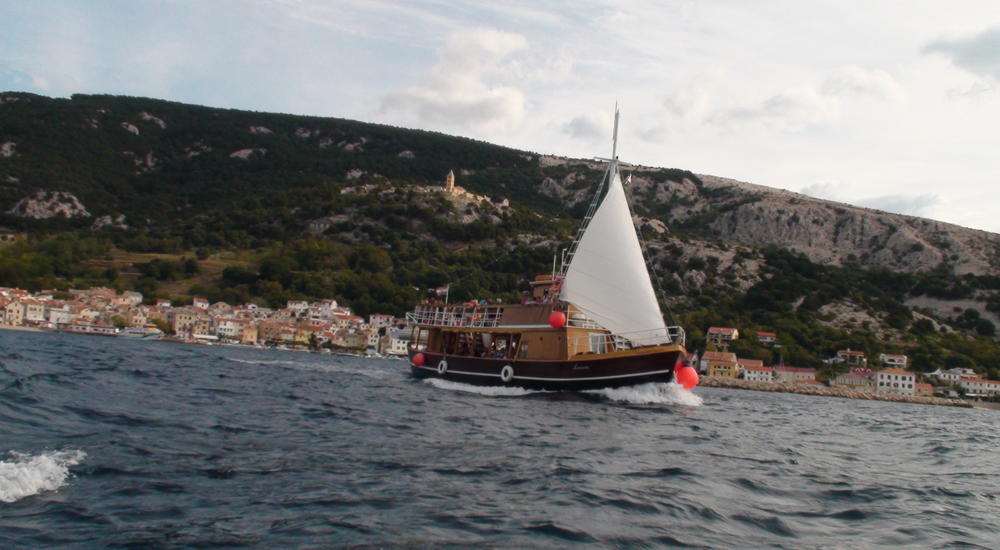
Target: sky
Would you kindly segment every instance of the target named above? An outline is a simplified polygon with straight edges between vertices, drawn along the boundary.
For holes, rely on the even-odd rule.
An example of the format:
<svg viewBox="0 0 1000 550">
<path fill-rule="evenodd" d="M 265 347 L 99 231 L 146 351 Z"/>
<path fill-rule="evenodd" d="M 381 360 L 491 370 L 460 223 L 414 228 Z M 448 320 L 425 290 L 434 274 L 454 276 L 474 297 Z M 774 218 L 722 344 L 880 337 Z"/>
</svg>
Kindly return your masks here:
<svg viewBox="0 0 1000 550">
<path fill-rule="evenodd" d="M 714 0 L 538 0 L 534 1 L 352 0 L 0 0 L 0 90 L 27 91 L 60 98 L 76 93 L 109 93 L 160 98 L 211 106 L 345 118 L 446 132 L 540 153 L 574 157 L 608 156 L 615 102 L 621 109 L 619 157 L 635 164 L 680 168 L 888 211 L 926 217 L 1000 233 L 1000 103 L 1000 11 L 994 1 Z"/>
</svg>

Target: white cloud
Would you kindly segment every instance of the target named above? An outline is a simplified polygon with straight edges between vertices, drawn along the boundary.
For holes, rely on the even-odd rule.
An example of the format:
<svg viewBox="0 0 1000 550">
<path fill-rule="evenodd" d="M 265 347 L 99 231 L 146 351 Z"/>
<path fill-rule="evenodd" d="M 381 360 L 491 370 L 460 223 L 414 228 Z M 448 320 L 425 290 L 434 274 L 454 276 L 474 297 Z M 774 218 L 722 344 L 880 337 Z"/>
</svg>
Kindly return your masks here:
<svg viewBox="0 0 1000 550">
<path fill-rule="evenodd" d="M 713 124 L 728 128 L 737 128 L 747 126 L 759 125 L 769 128 L 786 131 L 798 131 L 809 125 L 832 122 L 840 117 L 840 102 L 836 99 L 822 94 L 811 88 L 795 88 L 776 94 L 758 103 L 719 110 L 709 116 L 707 120 Z"/>
<path fill-rule="evenodd" d="M 854 66 L 847 66 L 834 71 L 826 77 L 821 87 L 822 93 L 829 96 L 850 98 L 855 97 L 867 98 L 884 101 L 895 104 L 904 104 L 907 100 L 907 96 L 901 85 L 890 74 L 883 70 L 869 70 Z"/>
<path fill-rule="evenodd" d="M 527 47 L 527 39 L 521 35 L 490 28 L 479 28 L 453 32 L 438 53 L 438 61 L 428 72 L 423 86 L 411 87 L 388 94 L 382 99 L 382 112 L 397 113 L 408 119 L 437 126 L 470 126 L 480 129 L 500 130 L 515 125 L 522 119 L 525 109 L 525 97 L 523 92 L 514 86 L 499 84 L 509 72 L 517 73 L 519 66 L 508 59 L 512 54 Z"/>
<path fill-rule="evenodd" d="M 930 216 L 942 202 L 941 197 L 933 193 L 925 193 L 927 194 L 915 195 L 893 194 L 861 199 L 856 202 L 858 205 L 894 213 L 905 214 L 915 216 Z"/>
<path fill-rule="evenodd" d="M 800 193 L 813 197 L 818 198 L 837 201 L 842 200 L 840 193 L 843 185 L 841 182 L 833 180 L 821 182 L 809 185 L 801 189 Z"/>
<path fill-rule="evenodd" d="M 573 138 L 582 139 L 590 141 L 607 140 L 611 136 L 613 124 L 611 116 L 607 113 L 603 112 L 594 112 L 574 117 L 571 121 L 562 126 L 562 130 Z"/>
<path fill-rule="evenodd" d="M 972 73 L 1000 83 L 1000 28 L 991 28 L 983 31 L 973 36 L 951 40 L 939 40 L 931 43 L 924 48 L 924 53 L 938 53 L 943 55 L 956 65 Z"/>
<path fill-rule="evenodd" d="M 943 203 L 942 199 L 937 193 L 926 193 L 917 195 L 907 194 L 888 194 L 870 197 L 859 196 L 854 188 L 838 180 L 828 180 L 803 187 L 799 192 L 817 198 L 861 206 L 894 213 L 916 216 L 931 216 Z"/>
<path fill-rule="evenodd" d="M 700 73 L 675 89 L 665 100 L 665 104 L 669 112 L 679 118 L 694 118 L 701 117 L 707 114 L 713 101 L 715 90 L 721 83 L 725 76 L 725 72 L 719 67 L 706 72 Z"/>
</svg>

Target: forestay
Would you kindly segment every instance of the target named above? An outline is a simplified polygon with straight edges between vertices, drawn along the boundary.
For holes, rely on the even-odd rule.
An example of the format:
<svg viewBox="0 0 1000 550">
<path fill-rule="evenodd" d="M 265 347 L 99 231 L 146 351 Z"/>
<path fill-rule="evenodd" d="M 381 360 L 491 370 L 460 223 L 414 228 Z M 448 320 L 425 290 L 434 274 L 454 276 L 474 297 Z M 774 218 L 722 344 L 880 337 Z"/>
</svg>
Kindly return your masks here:
<svg viewBox="0 0 1000 550">
<path fill-rule="evenodd" d="M 634 345 L 651 345 L 669 343 L 667 331 L 646 266 L 617 167 L 613 162 L 608 192 L 587 227 L 567 268 L 560 298 L 581 310 L 593 320 L 612 332 L 626 338 Z"/>
</svg>

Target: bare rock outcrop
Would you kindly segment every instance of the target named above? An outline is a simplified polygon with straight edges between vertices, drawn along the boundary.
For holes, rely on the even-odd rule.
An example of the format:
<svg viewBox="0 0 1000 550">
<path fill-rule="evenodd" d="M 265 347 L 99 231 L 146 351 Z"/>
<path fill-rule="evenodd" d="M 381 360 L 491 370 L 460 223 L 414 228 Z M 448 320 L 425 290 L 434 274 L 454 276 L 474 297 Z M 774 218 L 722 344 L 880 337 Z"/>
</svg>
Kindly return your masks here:
<svg viewBox="0 0 1000 550">
<path fill-rule="evenodd" d="M 146 112 L 141 112 L 140 116 L 142 120 L 151 122 L 157 125 L 162 129 L 166 129 L 166 123 L 162 119 L 151 114 Z"/>
<path fill-rule="evenodd" d="M 106 215 L 96 218 L 91 226 L 92 230 L 97 230 L 107 228 L 128 229 L 129 227 L 126 222 L 126 218 L 124 214 L 120 214 L 116 216 Z"/>
<path fill-rule="evenodd" d="M 230 158 L 237 158 L 246 161 L 265 157 L 268 149 L 262 148 L 248 148 L 236 151 L 230 154 Z"/>
<path fill-rule="evenodd" d="M 8 141 L 6 142 L 0 143 L 0 157 L 8 158 L 13 156 L 16 152 L 16 143 L 12 141 Z"/>
<path fill-rule="evenodd" d="M 45 219 L 60 216 L 67 218 L 90 217 L 91 215 L 77 197 L 68 192 L 60 191 L 39 191 L 34 194 L 19 201 L 8 213 L 18 216 L 36 219 Z"/>
</svg>

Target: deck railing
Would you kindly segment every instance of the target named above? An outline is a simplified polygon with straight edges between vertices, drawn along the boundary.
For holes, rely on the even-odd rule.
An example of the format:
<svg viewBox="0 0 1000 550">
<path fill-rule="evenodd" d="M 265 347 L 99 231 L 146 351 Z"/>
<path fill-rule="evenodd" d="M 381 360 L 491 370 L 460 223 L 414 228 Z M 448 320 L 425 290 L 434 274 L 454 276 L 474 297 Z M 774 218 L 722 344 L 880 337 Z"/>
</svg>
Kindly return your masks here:
<svg viewBox="0 0 1000 550">
<path fill-rule="evenodd" d="M 406 314 L 407 320 L 412 323 L 428 326 L 484 328 L 498 327 L 502 314 L 502 306 L 476 305 L 418 305 L 413 311 Z"/>
<path fill-rule="evenodd" d="M 678 326 L 672 326 L 665 329 L 656 329 L 619 334 L 603 333 L 593 333 L 567 338 L 568 352 L 570 356 L 582 353 L 593 353 L 598 354 L 631 349 L 651 345 L 674 344 L 684 346 L 686 337 L 683 329 Z"/>
<path fill-rule="evenodd" d="M 418 305 L 413 311 L 406 314 L 407 320 L 411 323 L 427 326 L 483 328 L 494 328 L 500 326 L 503 306 L 481 305 Z M 663 329 L 656 329 L 619 334 L 595 333 L 568 339 L 572 355 L 574 347 L 581 349 L 601 348 L 610 351 L 626 349 L 647 345 L 669 343 L 685 346 L 686 334 L 681 326 L 670 326 Z M 567 325 L 576 328 L 605 330 L 591 319 L 567 319 Z M 590 340 L 599 337 L 600 341 Z"/>
</svg>

